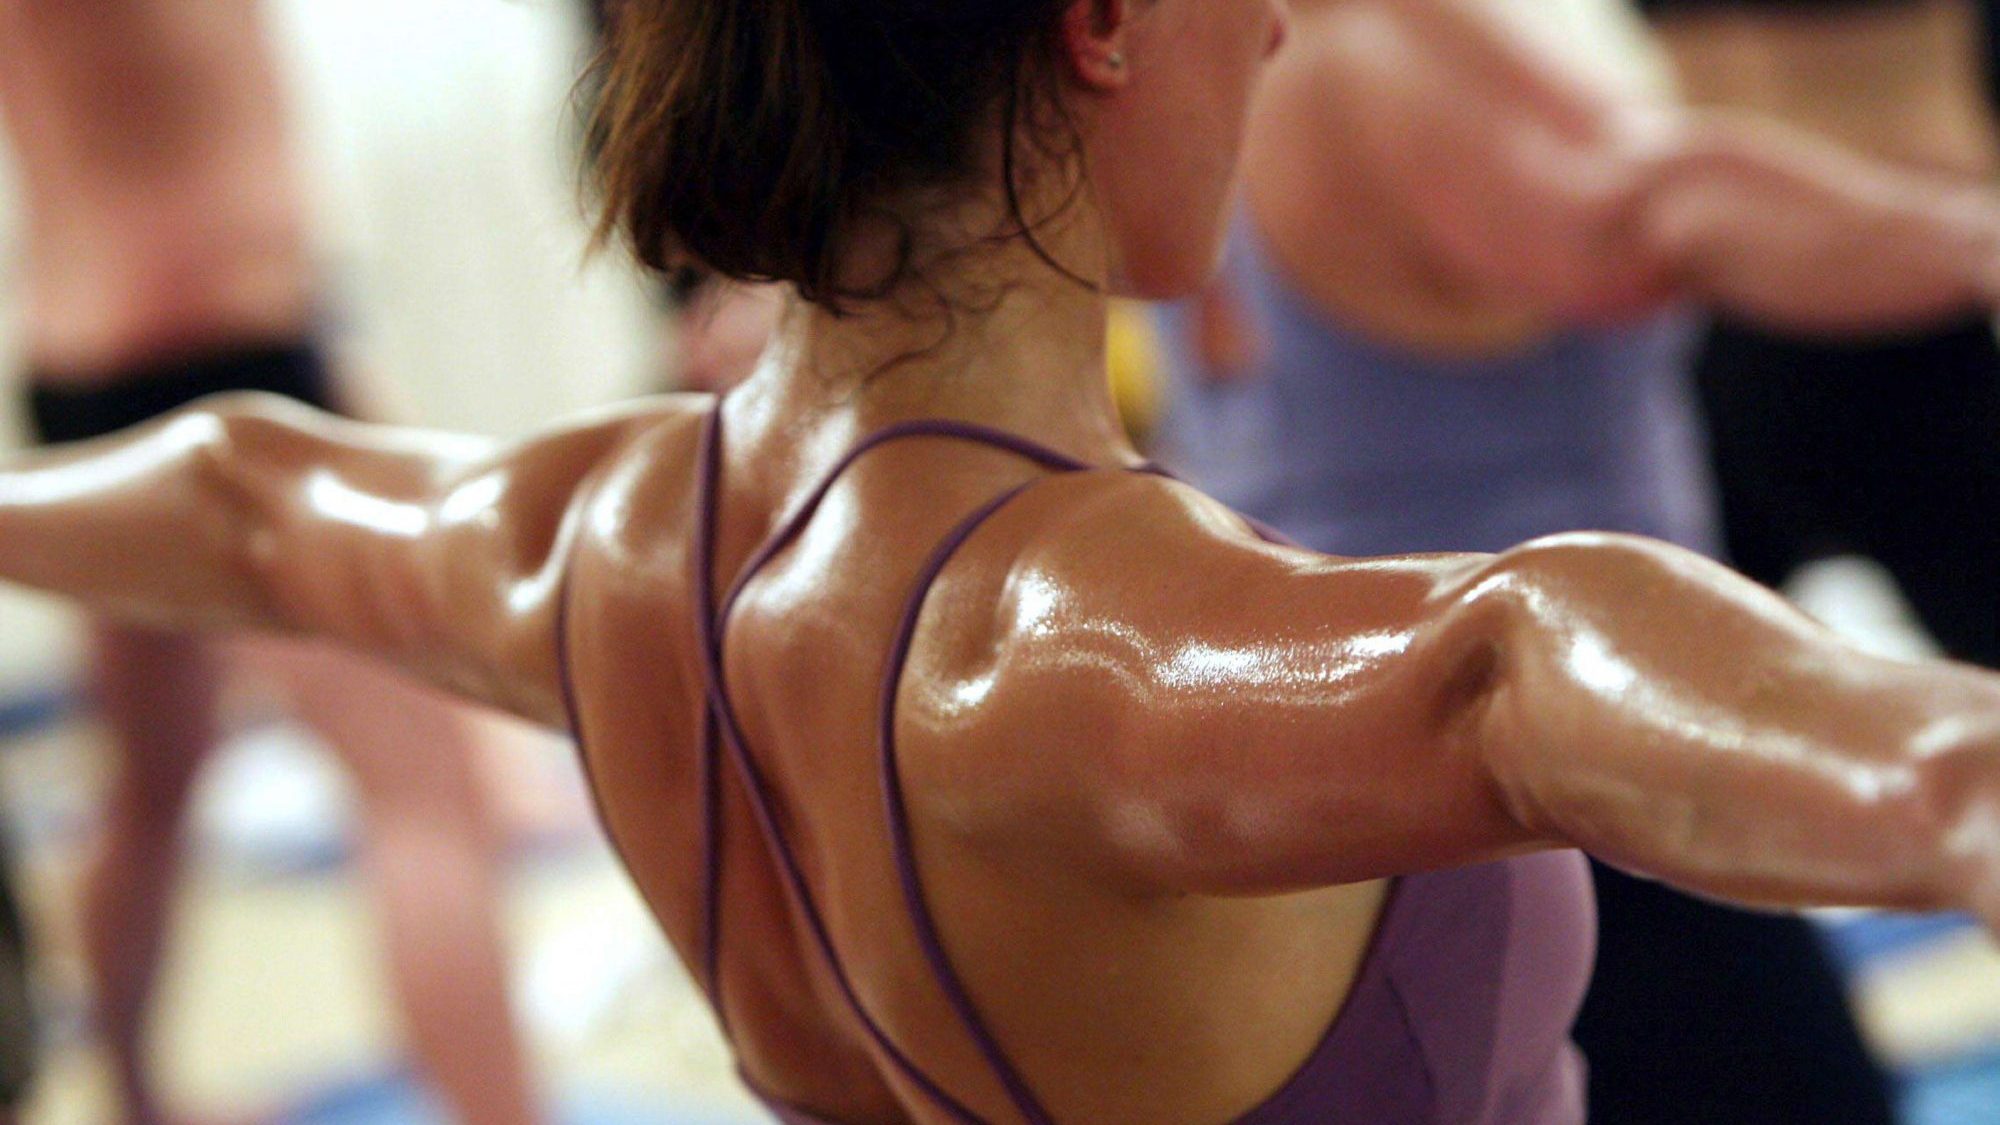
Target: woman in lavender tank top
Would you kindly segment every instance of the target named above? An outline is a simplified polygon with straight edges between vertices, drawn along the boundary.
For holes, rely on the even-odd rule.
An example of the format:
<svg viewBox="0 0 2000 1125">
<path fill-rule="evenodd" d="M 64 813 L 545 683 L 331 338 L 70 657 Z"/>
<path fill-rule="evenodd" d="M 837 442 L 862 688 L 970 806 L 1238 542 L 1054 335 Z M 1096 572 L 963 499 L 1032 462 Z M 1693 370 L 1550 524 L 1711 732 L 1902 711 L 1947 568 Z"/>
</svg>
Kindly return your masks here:
<svg viewBox="0 0 2000 1125">
<path fill-rule="evenodd" d="M 1695 554 L 1647 539 L 1580 535 L 1503 552 L 1345 561 L 1284 544 L 1135 457 L 1102 380 L 1106 293 L 1169 297 L 1197 286 L 1217 256 L 1250 90 L 1287 26 L 1277 0 L 625 0 L 614 6 L 599 134 L 608 219 L 656 269 L 691 260 L 732 279 L 777 279 L 791 287 L 777 342 L 732 394 L 647 401 L 508 445 L 358 425 L 261 398 L 212 400 L 131 435 L 0 465 L 0 576 L 158 623 L 295 629 L 369 650 L 472 696 L 575 731 L 612 841 L 727 1031 L 745 1081 L 783 1122 L 1579 1125 L 1583 1074 L 1567 1035 L 1591 957 L 1591 908 L 1578 846 L 1707 894 L 1757 903 L 1958 904 L 2000 923 L 2000 848 L 1978 830 L 2000 811 L 2000 677 L 1948 666 L 1895 666 L 1851 651 L 1768 595 Z M 1987 276 L 1993 263 L 1927 256 L 2000 219 L 2000 202 L 1981 196 L 1970 209 L 1914 206 L 1903 270 Z M 1773 295 L 1805 317 L 1889 313 L 1928 295 L 1889 284 Z"/>
</svg>

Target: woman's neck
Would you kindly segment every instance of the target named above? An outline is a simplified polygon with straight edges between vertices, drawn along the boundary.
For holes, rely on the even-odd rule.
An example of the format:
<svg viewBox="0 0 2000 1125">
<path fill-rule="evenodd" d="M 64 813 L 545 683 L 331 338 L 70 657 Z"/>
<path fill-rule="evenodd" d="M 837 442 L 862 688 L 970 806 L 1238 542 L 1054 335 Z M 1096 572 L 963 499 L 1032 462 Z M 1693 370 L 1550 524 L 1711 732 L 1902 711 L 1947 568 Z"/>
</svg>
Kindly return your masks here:
<svg viewBox="0 0 2000 1125">
<path fill-rule="evenodd" d="M 1105 368 L 1106 299 L 1102 290 L 1059 272 L 1021 237 L 957 256 L 948 266 L 935 267 L 886 300 L 855 304 L 842 315 L 792 299 L 775 341 L 740 397 L 770 433 L 838 442 L 910 418 L 956 418 L 1015 431 L 1091 461 L 1130 455 L 1108 386 Z M 1087 216 L 1052 224 L 1038 236 L 1049 256 L 1093 280 L 1106 275 L 1096 226 Z"/>
</svg>

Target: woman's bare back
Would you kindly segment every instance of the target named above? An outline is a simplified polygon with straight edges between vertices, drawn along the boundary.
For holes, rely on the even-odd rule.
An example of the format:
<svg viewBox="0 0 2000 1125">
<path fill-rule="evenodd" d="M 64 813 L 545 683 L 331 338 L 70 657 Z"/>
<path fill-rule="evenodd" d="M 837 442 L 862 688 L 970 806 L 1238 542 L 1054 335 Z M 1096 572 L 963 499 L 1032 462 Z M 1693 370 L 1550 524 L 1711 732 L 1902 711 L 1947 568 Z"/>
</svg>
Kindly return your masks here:
<svg viewBox="0 0 2000 1125">
<path fill-rule="evenodd" d="M 1059 620 L 1065 593 L 1017 564 L 1026 552 L 1128 474 L 1113 470 L 1037 481 L 967 542 L 930 590 L 902 684 L 895 739 L 922 881 L 953 964 L 1003 1047 L 1064 1120 L 1216 1120 L 1242 1113 L 1283 1082 L 1325 1035 L 1360 964 L 1387 889 L 1379 882 L 1260 899 L 1159 894 L 1080 856 L 1055 853 L 1036 822 L 1064 812 L 1047 799 L 1053 779 L 1087 774 L 1105 739 L 1073 694 L 1038 698 L 1012 681 L 1038 682 L 1042 671 L 1011 668 L 1004 640 L 1024 615 L 1051 614 L 1042 627 L 1088 631 L 1089 622 Z M 903 897 L 885 803 L 878 718 L 891 647 L 925 559 L 964 517 L 1018 484 L 1056 475 L 1015 455 L 926 436 L 880 446 L 843 474 L 801 536 L 749 584 L 725 629 L 727 693 L 854 990 L 894 1044 L 984 1117 L 1004 1121 L 1005 1093 L 947 1003 Z M 566 644 L 586 761 L 617 848 L 691 970 L 706 976 L 703 735 L 707 678 L 695 592 L 700 508 L 696 469 L 704 419 L 670 418 L 601 476 L 572 569 Z M 721 746 L 720 999 L 747 1078 L 776 1097 L 855 1121 L 904 1120 L 924 1099 L 884 1085 L 898 1074 L 851 1011 L 761 831 L 741 773 Z M 826 457 L 786 458 L 726 427 L 712 599 L 719 602 L 749 558 L 813 485 Z"/>
</svg>

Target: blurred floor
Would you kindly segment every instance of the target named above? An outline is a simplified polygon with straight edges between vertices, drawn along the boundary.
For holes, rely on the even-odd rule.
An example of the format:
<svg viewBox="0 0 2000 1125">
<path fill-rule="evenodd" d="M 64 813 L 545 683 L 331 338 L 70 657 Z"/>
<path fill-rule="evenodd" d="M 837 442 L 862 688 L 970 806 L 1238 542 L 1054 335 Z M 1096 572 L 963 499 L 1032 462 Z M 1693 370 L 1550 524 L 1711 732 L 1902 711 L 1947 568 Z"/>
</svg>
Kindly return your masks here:
<svg viewBox="0 0 2000 1125">
<path fill-rule="evenodd" d="M 438 1121 L 407 1083 L 367 913 L 360 902 L 346 851 L 347 802 L 343 779 L 305 734 L 260 719 L 234 740 L 205 779 L 194 830 L 194 872 L 183 893 L 158 1030 L 162 1067 L 177 1103 L 205 1117 L 336 1122 Z M 563 743 L 534 731 L 502 730 L 495 736 L 494 786 L 508 792 L 518 856 L 508 906 L 521 1016 L 566 1122 L 742 1122 L 748 1104 L 737 1091 L 708 1015 L 594 833 Z M 0 788 L 12 796 L 33 917 L 43 940 L 43 984 L 51 1018 L 51 1068 L 27 1122 L 54 1125 L 109 1120 L 99 1061 L 87 1042 L 74 927 L 74 874 L 91 815 L 97 733 L 85 717 L 75 715 L 41 731 L 15 735 L 0 754 Z"/>
</svg>

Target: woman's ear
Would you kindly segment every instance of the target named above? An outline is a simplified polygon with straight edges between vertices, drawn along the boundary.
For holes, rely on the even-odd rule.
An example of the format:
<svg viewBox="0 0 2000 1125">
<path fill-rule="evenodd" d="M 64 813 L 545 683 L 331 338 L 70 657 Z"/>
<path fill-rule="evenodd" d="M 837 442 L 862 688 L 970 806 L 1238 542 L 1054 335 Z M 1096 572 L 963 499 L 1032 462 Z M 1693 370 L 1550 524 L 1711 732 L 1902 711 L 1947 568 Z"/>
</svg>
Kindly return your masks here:
<svg viewBox="0 0 2000 1125">
<path fill-rule="evenodd" d="M 1126 53 L 1132 0 L 1075 0 L 1064 17 L 1062 31 L 1069 67 L 1075 80 L 1087 88 L 1105 91 L 1121 88 L 1129 82 L 1130 65 Z"/>
</svg>

